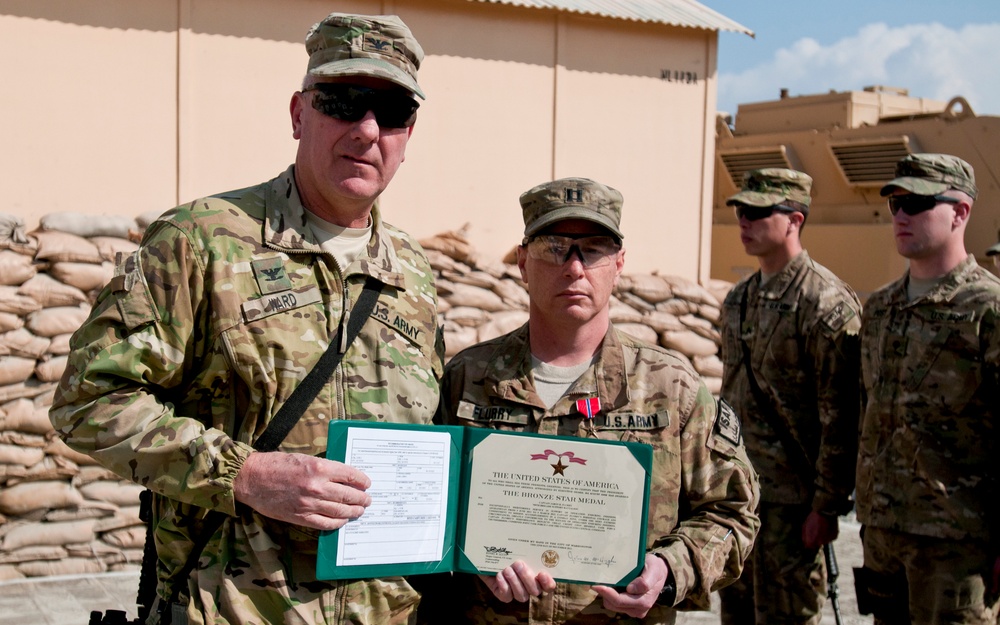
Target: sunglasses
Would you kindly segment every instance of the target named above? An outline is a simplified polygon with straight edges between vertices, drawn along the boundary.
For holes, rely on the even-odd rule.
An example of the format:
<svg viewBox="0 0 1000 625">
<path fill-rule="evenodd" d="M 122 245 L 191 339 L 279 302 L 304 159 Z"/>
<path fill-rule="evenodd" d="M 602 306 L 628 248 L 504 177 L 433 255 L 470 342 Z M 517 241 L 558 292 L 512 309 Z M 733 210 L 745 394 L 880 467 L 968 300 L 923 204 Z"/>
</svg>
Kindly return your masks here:
<svg viewBox="0 0 1000 625">
<path fill-rule="evenodd" d="M 890 213 L 894 216 L 901 211 L 910 217 L 932 209 L 940 203 L 958 204 L 961 200 L 949 196 L 935 195 L 931 196 L 912 194 L 903 194 L 901 195 L 892 195 L 888 197 L 888 205 Z"/>
<path fill-rule="evenodd" d="M 782 205 L 778 205 L 763 207 L 750 206 L 742 204 L 735 204 L 735 212 L 738 219 L 746 219 L 749 221 L 756 221 L 770 217 L 774 212 L 789 213 L 795 212 L 795 210 Z"/>
<path fill-rule="evenodd" d="M 621 243 L 614 236 L 598 235 L 570 235 L 551 234 L 537 236 L 526 239 L 524 243 L 529 257 L 541 261 L 555 265 L 564 265 L 575 253 L 585 267 L 591 268 L 604 266 L 611 262 L 613 256 L 621 250 Z"/>
<path fill-rule="evenodd" d="M 322 114 L 332 118 L 348 122 L 360 121 L 369 111 L 373 112 L 379 126 L 385 128 L 403 128 L 412 126 L 416 120 L 416 115 L 419 104 L 416 100 L 398 91 L 375 89 L 342 83 L 317 83 L 303 90 L 303 92 L 315 91 L 312 102 L 313 107 Z"/>
</svg>

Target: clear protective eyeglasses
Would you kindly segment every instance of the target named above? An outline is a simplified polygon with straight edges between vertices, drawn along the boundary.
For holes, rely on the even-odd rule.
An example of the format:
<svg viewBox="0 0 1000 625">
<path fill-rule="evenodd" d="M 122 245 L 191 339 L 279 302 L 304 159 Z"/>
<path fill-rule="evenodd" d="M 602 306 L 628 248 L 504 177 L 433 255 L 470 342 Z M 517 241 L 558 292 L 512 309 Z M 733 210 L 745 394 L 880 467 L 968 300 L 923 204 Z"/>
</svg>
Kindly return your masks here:
<svg viewBox="0 0 1000 625">
<path fill-rule="evenodd" d="M 615 236 L 603 235 L 593 235 L 546 234 L 526 238 L 522 244 L 526 247 L 528 255 L 533 259 L 556 265 L 563 265 L 575 254 L 586 268 L 595 268 L 609 264 L 622 248 L 620 241 Z"/>
</svg>

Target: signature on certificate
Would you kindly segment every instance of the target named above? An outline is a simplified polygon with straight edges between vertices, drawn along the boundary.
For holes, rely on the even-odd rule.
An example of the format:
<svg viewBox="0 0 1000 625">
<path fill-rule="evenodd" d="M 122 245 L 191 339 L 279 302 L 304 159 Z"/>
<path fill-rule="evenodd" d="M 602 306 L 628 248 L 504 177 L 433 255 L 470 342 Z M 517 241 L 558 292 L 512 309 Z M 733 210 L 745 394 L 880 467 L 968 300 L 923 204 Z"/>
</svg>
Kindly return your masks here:
<svg viewBox="0 0 1000 625">
<path fill-rule="evenodd" d="M 567 554 L 567 558 L 573 563 L 585 566 L 602 566 L 610 568 L 616 561 L 614 555 L 607 556 L 585 555 L 576 555 L 571 549 Z"/>
</svg>

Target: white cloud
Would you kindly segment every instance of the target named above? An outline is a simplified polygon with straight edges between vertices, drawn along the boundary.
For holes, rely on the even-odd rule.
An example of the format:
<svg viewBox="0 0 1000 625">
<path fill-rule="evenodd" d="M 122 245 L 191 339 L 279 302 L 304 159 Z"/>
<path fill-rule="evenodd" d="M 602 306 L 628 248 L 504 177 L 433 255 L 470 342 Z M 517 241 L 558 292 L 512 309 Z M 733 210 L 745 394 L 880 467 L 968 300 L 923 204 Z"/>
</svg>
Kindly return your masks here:
<svg viewBox="0 0 1000 625">
<path fill-rule="evenodd" d="M 719 110 L 735 113 L 737 104 L 777 99 L 782 88 L 787 88 L 791 96 L 819 94 L 833 90 L 840 91 L 859 90 L 868 85 L 882 85 L 907 89 L 911 96 L 947 101 L 956 96 L 963 96 L 978 115 L 1000 115 L 1000 23 L 968 25 L 956 30 L 935 23 L 892 27 L 880 22 L 863 26 L 857 33 L 826 46 L 809 37 L 797 40 L 791 46 L 778 50 L 769 61 L 739 73 L 719 73 Z"/>
</svg>

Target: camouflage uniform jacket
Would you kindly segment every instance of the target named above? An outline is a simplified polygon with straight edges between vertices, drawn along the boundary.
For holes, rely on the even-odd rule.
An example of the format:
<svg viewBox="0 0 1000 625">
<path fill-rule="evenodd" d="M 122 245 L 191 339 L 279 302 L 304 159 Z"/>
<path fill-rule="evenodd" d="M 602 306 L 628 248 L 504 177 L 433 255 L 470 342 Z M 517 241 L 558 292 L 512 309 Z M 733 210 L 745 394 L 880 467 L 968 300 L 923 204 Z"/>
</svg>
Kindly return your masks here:
<svg viewBox="0 0 1000 625">
<path fill-rule="evenodd" d="M 815 511 L 842 514 L 851 509 L 860 404 L 858 367 L 859 351 L 860 302 L 851 288 L 802 251 L 762 288 L 759 271 L 737 284 L 725 298 L 722 315 L 724 375 L 721 394 L 742 419 L 748 454 L 760 478 L 762 501 L 779 504 L 810 504 Z M 742 340 L 748 344 L 751 369 L 762 393 L 772 408 L 771 416 L 764 415 L 751 389 L 746 370 Z M 786 450 L 788 436 L 775 431 L 772 421 L 784 426 L 799 448 Z M 813 470 L 804 476 L 803 462 Z M 741 308 L 745 301 L 745 313 L 741 324 Z"/>
<path fill-rule="evenodd" d="M 866 402 L 862 423 L 857 471 L 858 517 L 864 524 L 919 535 L 948 539 L 972 539 L 992 542 L 994 548 L 1000 547 L 1000 517 L 997 512 L 1000 442 L 1000 280 L 981 268 L 971 255 L 927 293 L 910 302 L 907 296 L 908 275 L 873 294 L 867 302 L 862 325 L 862 370 Z"/>
<path fill-rule="evenodd" d="M 758 498 L 757 479 L 746 457 L 739 431 L 739 423 L 727 405 L 722 409 L 689 365 L 660 347 L 648 345 L 610 327 L 596 361 L 548 411 L 533 387 L 527 325 L 511 333 L 466 349 L 449 361 L 442 384 L 441 416 L 446 423 L 548 434 L 643 442 L 653 446 L 654 453 L 646 550 L 664 557 L 675 579 L 677 590 L 675 602 L 708 609 L 710 592 L 738 578 L 759 526 L 755 511 Z M 444 588 L 450 597 L 469 597 L 476 602 L 469 613 L 475 623 L 610 623 L 626 616 L 603 610 L 601 599 L 586 585 L 560 583 L 555 593 L 530 600 L 530 604 L 499 602 L 476 577 L 457 575 L 456 584 L 476 585 Z M 594 417 L 593 430 L 574 408 L 577 398 L 600 397 L 600 413 Z M 642 623 L 674 623 L 675 608 L 657 604 Z M 503 410 L 479 410 L 486 407 L 499 407 Z"/>
<path fill-rule="evenodd" d="M 383 283 L 376 309 L 326 385 L 287 437 L 281 450 L 314 455 L 324 454 L 329 419 L 369 419 L 430 424 L 438 402 L 443 349 L 438 332 L 433 274 L 418 244 L 382 221 L 376 208 L 372 213 L 373 235 L 365 253 L 344 270 L 320 248 L 307 224 L 294 180 L 294 166 L 268 183 L 203 199 L 168 211 L 147 229 L 140 248 L 118 265 L 114 279 L 98 298 L 89 319 L 73 337 L 71 357 L 51 409 L 52 424 L 69 445 L 157 494 L 155 508 L 159 596 L 169 597 L 169 578 L 184 564 L 207 510 L 220 510 L 230 517 L 205 549 L 189 583 L 196 590 L 187 610 L 192 623 L 349 623 L 379 624 L 404 622 L 420 598 L 402 579 L 331 582 L 315 580 L 317 532 L 266 518 L 234 500 L 233 481 L 256 438 L 327 347 L 360 294 L 366 275 Z"/>
</svg>

